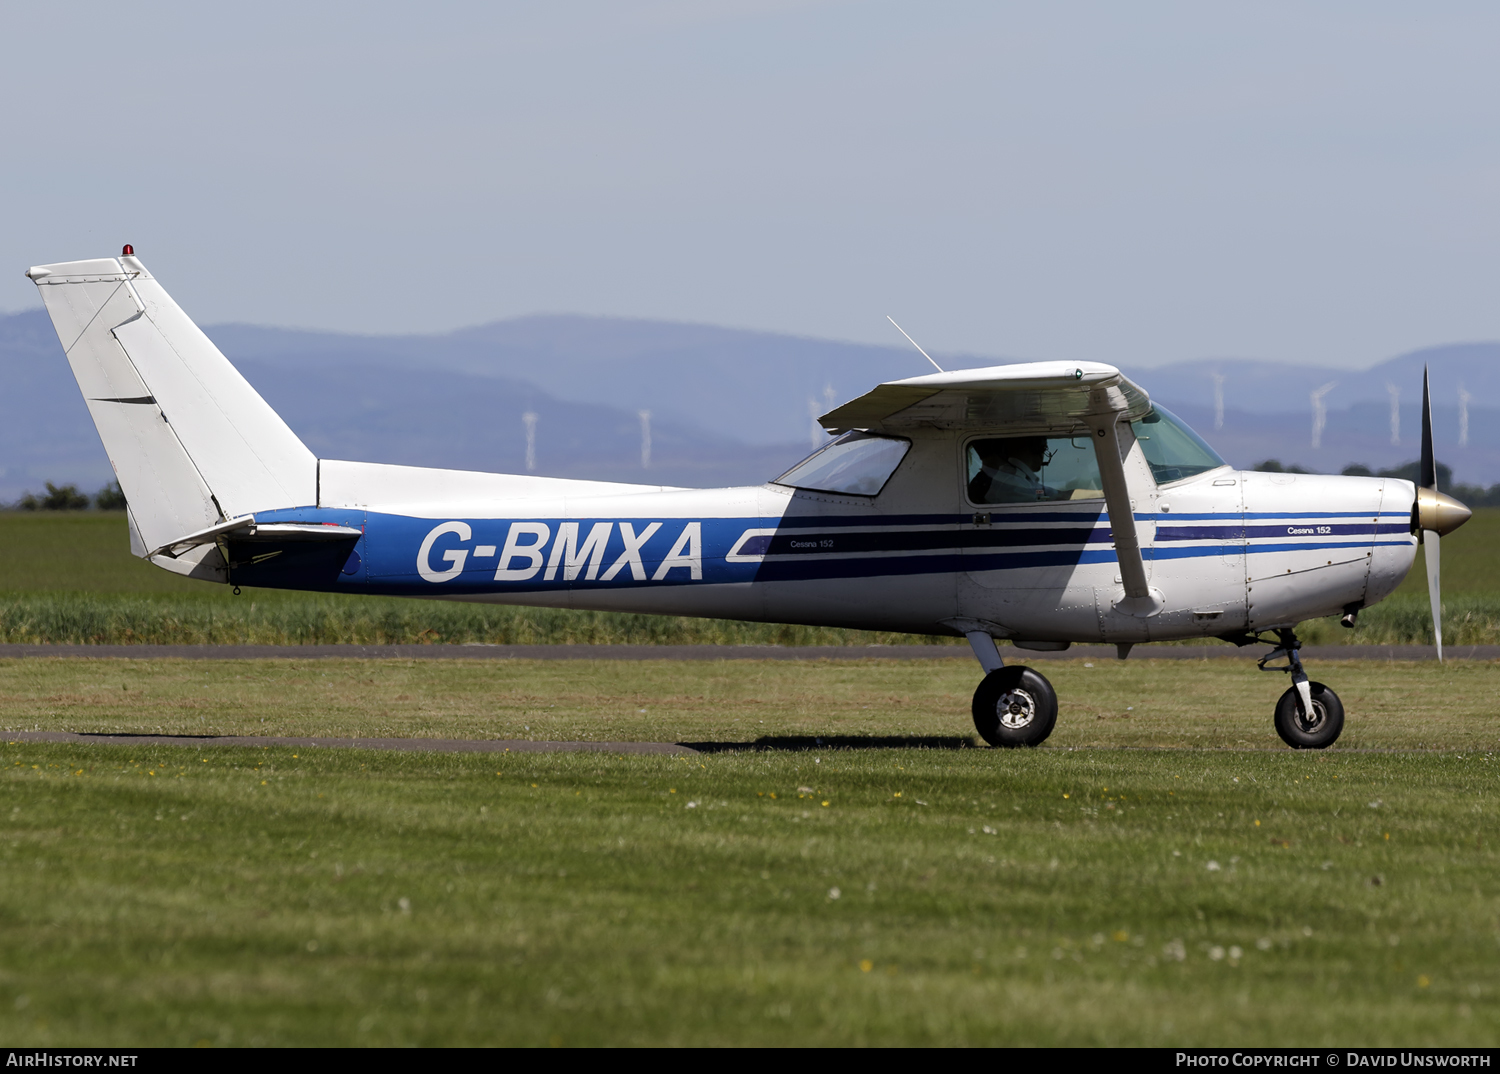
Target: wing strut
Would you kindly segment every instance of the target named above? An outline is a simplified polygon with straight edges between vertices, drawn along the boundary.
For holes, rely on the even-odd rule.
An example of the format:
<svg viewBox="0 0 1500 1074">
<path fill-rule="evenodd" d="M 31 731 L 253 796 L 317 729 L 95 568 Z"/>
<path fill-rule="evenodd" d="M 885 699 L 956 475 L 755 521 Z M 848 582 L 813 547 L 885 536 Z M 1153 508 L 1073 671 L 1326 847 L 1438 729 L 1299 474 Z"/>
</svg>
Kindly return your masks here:
<svg viewBox="0 0 1500 1074">
<path fill-rule="evenodd" d="M 1129 490 L 1121 456 L 1118 426 L 1123 414 L 1112 411 L 1087 418 L 1093 427 L 1095 447 L 1114 544 L 1126 596 L 1115 604 L 1116 609 L 1126 614 L 1143 618 L 1157 614 L 1165 604 L 1163 596 L 1148 585 Z"/>
</svg>

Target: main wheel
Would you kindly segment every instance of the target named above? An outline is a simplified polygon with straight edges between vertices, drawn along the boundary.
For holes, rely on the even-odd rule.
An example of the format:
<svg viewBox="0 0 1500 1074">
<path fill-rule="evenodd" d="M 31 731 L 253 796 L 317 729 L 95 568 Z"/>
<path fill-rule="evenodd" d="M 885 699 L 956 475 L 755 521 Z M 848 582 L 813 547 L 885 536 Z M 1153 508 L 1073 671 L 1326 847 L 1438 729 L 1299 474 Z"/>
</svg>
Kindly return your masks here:
<svg viewBox="0 0 1500 1074">
<path fill-rule="evenodd" d="M 1277 732 L 1286 744 L 1295 749 L 1321 749 L 1330 746 L 1338 739 L 1344 725 L 1344 709 L 1337 695 L 1322 683 L 1309 682 L 1313 712 L 1306 718 L 1299 711 L 1297 692 L 1295 686 L 1288 689 L 1277 702 L 1274 721 Z"/>
<path fill-rule="evenodd" d="M 1057 712 L 1057 698 L 1051 684 L 1034 670 L 1023 666 L 1006 666 L 991 672 L 979 685 L 973 698 L 973 717 L 977 731 L 991 746 L 1002 747 L 1035 746 L 1044 741 L 1054 728 Z"/>
</svg>

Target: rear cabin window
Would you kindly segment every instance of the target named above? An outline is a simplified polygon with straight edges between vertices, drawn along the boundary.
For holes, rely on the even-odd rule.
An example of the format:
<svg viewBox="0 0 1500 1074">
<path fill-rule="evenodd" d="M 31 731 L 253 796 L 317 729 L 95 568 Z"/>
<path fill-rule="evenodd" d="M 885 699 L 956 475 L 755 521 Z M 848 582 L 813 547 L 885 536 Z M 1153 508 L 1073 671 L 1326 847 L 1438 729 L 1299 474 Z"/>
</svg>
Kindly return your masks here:
<svg viewBox="0 0 1500 1074">
<path fill-rule="evenodd" d="M 1159 486 L 1194 476 L 1227 465 L 1223 459 L 1189 427 L 1169 411 L 1158 405 L 1154 406 L 1141 420 L 1132 423 L 1132 429 Z"/>
<path fill-rule="evenodd" d="M 970 502 L 981 505 L 1014 504 L 1102 498 L 1103 494 L 1094 448 L 1089 436 L 1085 434 L 1062 438 L 1037 436 L 979 439 L 969 443 L 966 450 L 966 481 Z"/>
<path fill-rule="evenodd" d="M 900 464 L 910 447 L 909 440 L 855 431 L 843 434 L 775 480 L 775 483 L 806 490 L 873 497 L 879 493 Z"/>
</svg>

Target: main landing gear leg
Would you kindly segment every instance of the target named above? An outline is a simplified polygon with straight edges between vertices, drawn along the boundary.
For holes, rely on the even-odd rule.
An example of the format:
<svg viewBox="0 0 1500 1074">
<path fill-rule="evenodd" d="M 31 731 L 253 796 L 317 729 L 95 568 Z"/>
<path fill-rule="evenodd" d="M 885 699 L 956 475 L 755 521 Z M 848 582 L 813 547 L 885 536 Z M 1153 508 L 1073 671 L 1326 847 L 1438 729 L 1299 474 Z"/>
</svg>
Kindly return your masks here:
<svg viewBox="0 0 1500 1074">
<path fill-rule="evenodd" d="M 1344 722 L 1344 711 L 1338 696 L 1324 684 L 1310 681 L 1303 668 L 1299 653 L 1301 643 L 1296 637 L 1293 629 L 1277 629 L 1278 647 L 1257 662 L 1261 670 L 1280 671 L 1290 673 L 1293 685 L 1285 691 L 1276 705 L 1274 720 L 1277 733 L 1287 745 L 1295 749 L 1321 749 L 1330 746 L 1339 738 Z M 1267 666 L 1269 662 L 1284 657 L 1288 660 L 1285 666 Z"/>
<path fill-rule="evenodd" d="M 1046 739 L 1054 727 L 1057 713 L 1057 697 L 1051 685 L 1043 676 L 1026 666 L 1004 666 L 992 636 L 976 630 L 966 636 L 986 673 L 973 698 L 973 716 L 976 729 L 986 742 L 995 747 L 1036 746 Z"/>
</svg>

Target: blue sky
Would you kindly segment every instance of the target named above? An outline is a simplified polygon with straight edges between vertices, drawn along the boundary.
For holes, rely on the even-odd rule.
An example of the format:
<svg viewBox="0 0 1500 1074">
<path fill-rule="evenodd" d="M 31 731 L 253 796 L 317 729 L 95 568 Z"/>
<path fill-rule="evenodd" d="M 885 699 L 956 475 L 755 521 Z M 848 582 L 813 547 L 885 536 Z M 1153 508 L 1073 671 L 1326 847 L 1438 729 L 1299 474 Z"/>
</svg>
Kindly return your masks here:
<svg viewBox="0 0 1500 1074">
<path fill-rule="evenodd" d="M 0 102 L 0 186 L 7 224 L 0 236 L 0 309 L 35 305 L 28 264 L 116 253 L 126 240 L 200 322 L 239 321 L 385 333 L 441 330 L 537 311 L 667 318 L 896 344 L 888 312 L 929 349 L 1032 359 L 1092 359 L 1140 365 L 1200 357 L 1254 357 L 1359 367 L 1421 345 L 1500 337 L 1500 7 L 1460 3 L 871 3 L 727 1 L 719 3 L 0 5 L 6 92 Z"/>
</svg>

